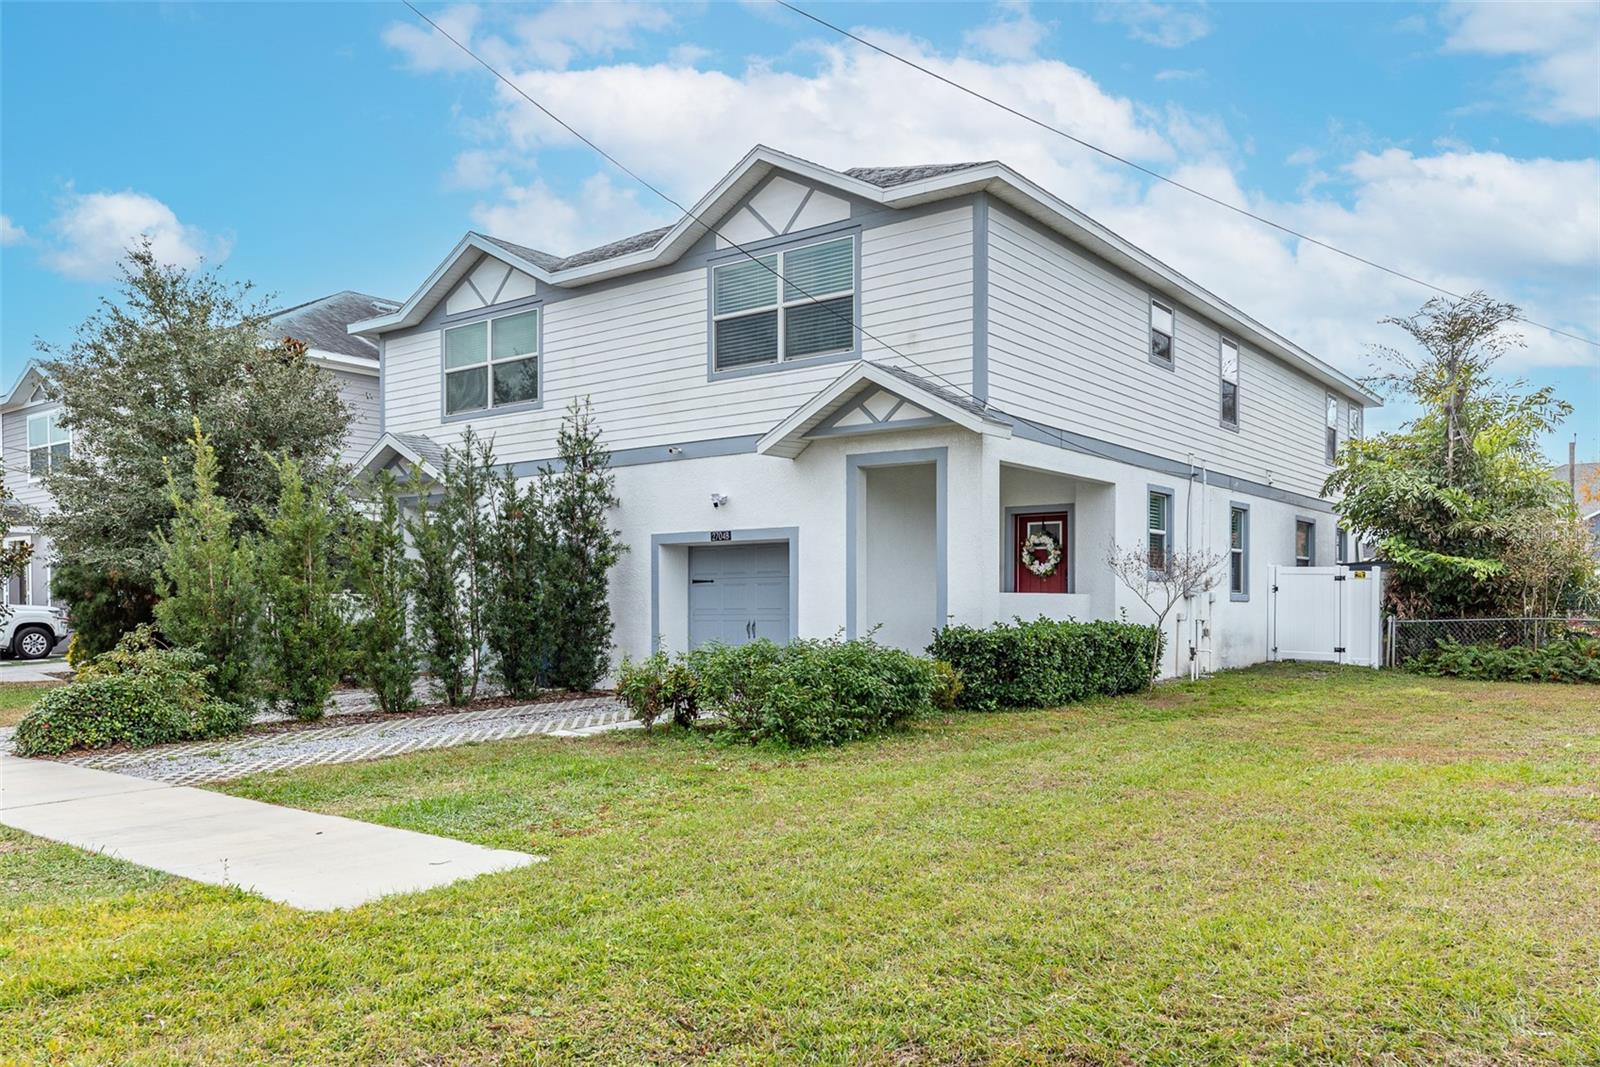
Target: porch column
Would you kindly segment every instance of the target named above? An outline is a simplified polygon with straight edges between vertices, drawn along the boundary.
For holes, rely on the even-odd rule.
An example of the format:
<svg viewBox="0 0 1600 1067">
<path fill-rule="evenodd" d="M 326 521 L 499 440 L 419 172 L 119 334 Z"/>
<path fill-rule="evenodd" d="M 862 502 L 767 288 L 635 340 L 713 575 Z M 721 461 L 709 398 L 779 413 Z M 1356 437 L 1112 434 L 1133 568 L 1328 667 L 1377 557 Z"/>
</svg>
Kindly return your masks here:
<svg viewBox="0 0 1600 1067">
<path fill-rule="evenodd" d="M 1000 465 L 997 450 L 983 435 L 973 435 L 961 448 L 952 449 L 948 517 L 949 622 L 982 626 L 995 622 L 998 610 L 1001 512 Z"/>
</svg>

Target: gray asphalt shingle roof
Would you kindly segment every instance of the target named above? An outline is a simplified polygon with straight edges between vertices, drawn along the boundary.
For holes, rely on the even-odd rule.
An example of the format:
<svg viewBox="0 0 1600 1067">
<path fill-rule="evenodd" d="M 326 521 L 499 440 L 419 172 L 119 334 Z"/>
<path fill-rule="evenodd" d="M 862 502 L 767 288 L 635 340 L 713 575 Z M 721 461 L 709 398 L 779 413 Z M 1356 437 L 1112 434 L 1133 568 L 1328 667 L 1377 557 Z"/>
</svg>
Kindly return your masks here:
<svg viewBox="0 0 1600 1067">
<path fill-rule="evenodd" d="M 633 235 L 567 256 L 559 256 L 487 234 L 479 234 L 485 239 L 545 270 L 553 272 L 593 264 L 651 248 L 671 230 L 672 226 L 664 226 Z M 984 162 L 948 163 L 893 167 L 858 167 L 845 170 L 843 174 L 882 188 L 889 188 L 958 171 L 988 165 Z"/>
<path fill-rule="evenodd" d="M 445 464 L 445 448 L 432 439 L 422 434 L 408 433 L 391 433 L 394 439 L 412 451 L 424 462 L 438 471 L 443 471 Z"/>
<path fill-rule="evenodd" d="M 1009 421 L 997 410 L 967 394 L 941 384 L 906 369 L 877 361 L 867 361 L 873 366 L 889 373 L 915 387 L 963 409 L 974 415 L 994 421 Z"/>
<path fill-rule="evenodd" d="M 378 346 L 366 338 L 349 334 L 346 329 L 351 323 L 395 310 L 401 303 L 354 291 L 345 290 L 276 312 L 268 319 L 275 338 L 289 337 L 302 342 L 311 348 L 377 361 L 379 354 Z"/>
</svg>

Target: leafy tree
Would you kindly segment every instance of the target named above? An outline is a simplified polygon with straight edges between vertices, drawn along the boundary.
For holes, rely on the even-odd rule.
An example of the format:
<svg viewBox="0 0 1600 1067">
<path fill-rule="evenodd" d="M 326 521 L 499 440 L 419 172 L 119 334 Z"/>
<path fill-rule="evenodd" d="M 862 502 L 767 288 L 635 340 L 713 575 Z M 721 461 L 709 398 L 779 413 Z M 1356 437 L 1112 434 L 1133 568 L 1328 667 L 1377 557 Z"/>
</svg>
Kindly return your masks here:
<svg viewBox="0 0 1600 1067">
<path fill-rule="evenodd" d="M 422 639 L 423 661 L 436 697 L 455 707 L 469 702 L 468 684 L 470 649 L 459 583 L 459 566 L 453 531 L 439 507 L 429 498 L 422 470 L 413 467 L 411 482 L 420 488 L 415 511 L 405 522 L 414 553 L 415 588 L 414 593 L 415 623 Z"/>
<path fill-rule="evenodd" d="M 226 284 L 214 270 L 192 272 L 159 263 L 147 241 L 128 254 L 117 299 L 104 299 L 67 346 L 41 345 L 48 391 L 62 402 L 62 422 L 73 432 L 73 457 L 44 476 L 59 511 L 42 522 L 60 557 L 73 565 L 59 589 L 72 604 L 81 642 L 102 651 L 110 648 L 127 624 L 148 621 L 154 598 L 152 576 L 161 562 L 154 534 L 166 528 L 175 513 L 165 490 L 167 466 L 189 466 L 191 426 L 198 418 L 218 459 L 216 492 L 234 506 L 241 533 L 260 532 L 260 515 L 278 495 L 278 479 L 268 456 L 279 453 L 299 463 L 305 478 L 316 479 L 335 463 L 349 417 L 332 376 L 311 364 L 298 342 L 268 340 L 268 310 L 246 284 Z"/>
<path fill-rule="evenodd" d="M 226 702 L 248 707 L 257 694 L 256 654 L 259 601 L 254 562 L 249 546 L 234 533 L 235 515 L 218 492 L 218 457 L 196 418 L 192 424 L 192 488 L 185 494 L 169 464 L 167 472 L 167 490 L 173 514 L 169 530 L 155 534 L 160 563 L 154 579 L 160 599 L 154 609 L 158 625 L 170 642 L 201 652 L 215 669 L 210 679 L 216 696 Z"/>
<path fill-rule="evenodd" d="M 592 688 L 608 670 L 613 626 L 609 605 L 609 572 L 626 550 L 619 531 L 611 525 L 609 511 L 620 503 L 615 494 L 615 477 L 609 469 L 610 458 L 587 398 L 572 401 L 557 436 L 559 467 L 547 466 L 541 470 L 545 520 L 551 533 L 549 557 L 544 568 L 544 613 L 554 638 L 547 678 L 553 687 L 581 690 Z"/>
<path fill-rule="evenodd" d="M 451 536 L 468 651 L 467 700 L 475 698 L 482 679 L 487 672 L 485 634 L 485 595 L 488 587 L 491 521 L 487 510 L 491 493 L 496 485 L 496 465 L 491 442 L 479 437 L 468 427 L 459 447 L 446 449 L 439 515 Z"/>
<path fill-rule="evenodd" d="M 328 478 L 306 482 L 299 463 L 287 457 L 273 460 L 280 482 L 279 496 L 272 511 L 261 516 L 265 529 L 254 541 L 266 618 L 262 636 L 267 693 L 303 720 L 319 719 L 348 661 L 348 631 L 337 599 L 343 585 L 334 563 L 339 522 Z"/>
<path fill-rule="evenodd" d="M 354 625 L 355 671 L 376 697 L 381 711 L 406 711 L 415 706 L 414 687 L 418 660 L 407 630 L 407 617 L 415 582 L 414 570 L 407 555 L 397 484 L 391 472 L 381 471 L 377 478 L 368 513 L 353 518 L 349 550 L 351 587 L 361 607 L 361 616 Z"/>
<path fill-rule="evenodd" d="M 495 664 L 495 674 L 508 696 L 523 698 L 538 694 L 550 654 L 551 631 L 544 609 L 544 568 L 549 552 L 549 535 L 544 520 L 539 480 L 521 487 L 509 469 L 501 474 L 491 495 L 490 532 L 487 541 L 487 582 L 484 599 L 484 637 Z"/>
<path fill-rule="evenodd" d="M 1531 606 L 1524 581 L 1507 576 L 1507 555 L 1530 531 L 1577 521 L 1564 489 L 1554 478 L 1538 447 L 1541 436 L 1558 425 L 1573 410 L 1548 387 L 1531 391 L 1520 380 L 1502 384 L 1491 375 L 1495 361 L 1522 341 L 1503 332 L 1518 310 L 1477 292 L 1460 300 L 1431 299 L 1415 316 L 1383 320 L 1403 328 L 1417 348 L 1409 353 L 1381 346 L 1373 350 L 1391 369 L 1373 380 L 1380 388 L 1418 404 L 1422 413 L 1399 431 L 1348 442 L 1323 490 L 1343 495 L 1335 507 L 1347 527 L 1377 540 L 1380 555 L 1393 565 L 1386 586 L 1390 609 L 1402 615 L 1479 615 L 1522 611 Z M 1574 552 L 1562 565 L 1548 560 L 1541 566 L 1567 575 L 1559 593 L 1539 599 L 1558 604 L 1581 590 L 1591 564 Z"/>
</svg>

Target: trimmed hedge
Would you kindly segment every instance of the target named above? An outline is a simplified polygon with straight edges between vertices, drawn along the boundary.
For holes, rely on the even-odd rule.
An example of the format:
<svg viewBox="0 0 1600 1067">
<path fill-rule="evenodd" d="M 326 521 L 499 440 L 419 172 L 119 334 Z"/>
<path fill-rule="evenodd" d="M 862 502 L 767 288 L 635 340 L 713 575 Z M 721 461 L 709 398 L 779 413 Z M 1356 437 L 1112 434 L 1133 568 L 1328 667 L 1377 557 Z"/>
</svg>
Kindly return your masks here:
<svg viewBox="0 0 1600 1067">
<path fill-rule="evenodd" d="M 712 643 L 673 659 L 660 652 L 642 661 L 625 661 L 619 673 L 618 695 L 648 726 L 668 715 L 676 725 L 689 725 L 703 709 L 720 718 L 719 737 L 751 743 L 794 747 L 848 742 L 899 727 L 917 714 L 930 710 L 935 700 L 948 699 L 960 684 L 947 666 L 867 640 L 797 640 L 781 646 L 764 639 L 736 647 Z"/>
<path fill-rule="evenodd" d="M 1041 619 L 997 624 L 991 627 L 951 626 L 939 631 L 929 648 L 930 655 L 952 665 L 959 674 L 963 687 L 957 699 L 960 707 L 978 709 L 1052 707 L 1099 695 L 1111 695 L 1147 689 L 1152 659 L 1161 639 L 1154 627 L 1115 622 L 1076 622 Z"/>
<path fill-rule="evenodd" d="M 1450 676 L 1473 680 L 1575 683 L 1600 683 L 1600 637 L 1571 631 L 1536 648 L 1487 645 L 1464 645 L 1448 639 L 1441 640 L 1436 647 L 1407 661 L 1407 669 L 1431 676 Z"/>
<path fill-rule="evenodd" d="M 17 753 L 24 756 L 53 755 L 76 749 L 107 747 L 121 742 L 140 747 L 169 742 L 202 739 L 242 731 L 252 721 L 249 710 L 214 698 L 206 687 L 209 671 L 201 654 L 192 650 L 161 648 L 144 626 L 126 635 L 116 647 L 83 667 L 70 685 L 49 691 L 19 722 L 13 739 Z"/>
</svg>

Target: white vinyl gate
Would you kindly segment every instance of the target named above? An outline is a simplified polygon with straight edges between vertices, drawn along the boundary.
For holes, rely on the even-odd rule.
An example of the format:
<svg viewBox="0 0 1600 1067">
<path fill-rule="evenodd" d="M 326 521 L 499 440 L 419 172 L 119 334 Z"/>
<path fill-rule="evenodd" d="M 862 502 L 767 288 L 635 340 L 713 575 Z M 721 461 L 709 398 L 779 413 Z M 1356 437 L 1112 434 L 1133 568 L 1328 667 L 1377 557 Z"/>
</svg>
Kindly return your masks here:
<svg viewBox="0 0 1600 1067">
<path fill-rule="evenodd" d="M 1293 567 L 1273 565 L 1269 609 L 1270 660 L 1313 660 L 1374 667 L 1381 666 L 1381 569 L 1376 567 Z"/>
</svg>

